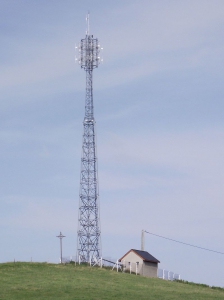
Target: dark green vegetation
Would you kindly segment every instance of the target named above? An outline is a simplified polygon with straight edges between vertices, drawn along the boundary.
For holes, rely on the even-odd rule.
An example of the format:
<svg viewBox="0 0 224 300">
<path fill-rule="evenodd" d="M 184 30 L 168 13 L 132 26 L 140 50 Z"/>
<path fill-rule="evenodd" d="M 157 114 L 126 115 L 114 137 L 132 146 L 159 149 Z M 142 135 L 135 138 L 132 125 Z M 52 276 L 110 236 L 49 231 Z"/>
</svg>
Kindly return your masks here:
<svg viewBox="0 0 224 300">
<path fill-rule="evenodd" d="M 224 293 L 224 288 L 219 287 L 215 286 L 211 286 L 211 288 L 209 285 L 196 283 L 183 280 L 175 280 L 176 282 L 183 283 L 191 285 L 199 286 L 207 288 L 222 290 Z"/>
<path fill-rule="evenodd" d="M 0 264 L 0 299 L 20 300 L 29 299 L 64 299 L 124 299 L 154 299 L 158 300 L 167 299 L 177 300 L 188 299 L 196 300 L 217 299 L 224 299 L 224 291 L 196 285 L 191 285 L 178 282 L 170 282 L 155 278 L 146 278 L 130 274 L 120 273 L 107 269 L 101 269 L 96 267 L 82 266 L 74 266 L 74 264 L 62 265 L 58 265 L 42 263 L 17 263 L 10 263 Z"/>
</svg>

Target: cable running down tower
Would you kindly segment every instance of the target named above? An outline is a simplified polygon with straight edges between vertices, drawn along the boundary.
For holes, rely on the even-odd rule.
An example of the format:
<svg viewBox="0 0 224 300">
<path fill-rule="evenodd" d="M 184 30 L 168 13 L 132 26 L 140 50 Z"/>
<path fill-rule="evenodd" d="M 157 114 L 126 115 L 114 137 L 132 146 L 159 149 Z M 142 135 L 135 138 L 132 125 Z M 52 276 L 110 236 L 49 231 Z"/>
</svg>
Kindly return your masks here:
<svg viewBox="0 0 224 300">
<path fill-rule="evenodd" d="M 81 262 L 89 262 L 101 258 L 101 239 L 100 224 L 99 201 L 98 181 L 96 147 L 96 137 L 94 113 L 93 98 L 93 69 L 98 67 L 100 63 L 100 45 L 98 39 L 94 39 L 92 34 L 91 36 L 89 32 L 89 13 L 86 18 L 87 24 L 86 36 L 81 41 L 78 48 L 79 52 L 79 56 L 78 61 L 81 66 L 86 72 L 86 85 L 85 108 L 85 115 L 83 123 L 84 130 L 83 135 L 80 182 L 78 226 L 77 241 L 77 256 Z"/>
</svg>

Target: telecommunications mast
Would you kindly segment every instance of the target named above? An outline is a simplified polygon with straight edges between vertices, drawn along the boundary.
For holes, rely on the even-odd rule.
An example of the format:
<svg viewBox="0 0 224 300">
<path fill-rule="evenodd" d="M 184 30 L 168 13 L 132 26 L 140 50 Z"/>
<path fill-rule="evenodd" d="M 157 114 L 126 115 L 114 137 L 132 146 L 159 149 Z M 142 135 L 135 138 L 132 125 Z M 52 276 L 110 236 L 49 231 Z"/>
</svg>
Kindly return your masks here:
<svg viewBox="0 0 224 300">
<path fill-rule="evenodd" d="M 93 100 L 93 86 L 92 82 L 93 73 L 93 69 L 98 67 L 101 60 L 99 55 L 100 53 L 100 45 L 98 39 L 94 39 L 92 34 L 90 36 L 89 27 L 89 12 L 86 18 L 87 25 L 86 36 L 81 41 L 78 48 L 79 52 L 79 56 L 78 61 L 81 66 L 86 72 L 86 85 L 85 108 L 85 114 L 83 124 L 84 129 L 83 134 L 80 181 L 79 204 L 78 229 L 77 236 L 77 258 L 82 262 L 87 262 L 94 261 L 94 259 L 100 259 L 101 255 L 101 242 L 100 219 L 99 202 L 98 179 L 97 167 L 96 146 L 96 137 L 94 113 Z"/>
</svg>

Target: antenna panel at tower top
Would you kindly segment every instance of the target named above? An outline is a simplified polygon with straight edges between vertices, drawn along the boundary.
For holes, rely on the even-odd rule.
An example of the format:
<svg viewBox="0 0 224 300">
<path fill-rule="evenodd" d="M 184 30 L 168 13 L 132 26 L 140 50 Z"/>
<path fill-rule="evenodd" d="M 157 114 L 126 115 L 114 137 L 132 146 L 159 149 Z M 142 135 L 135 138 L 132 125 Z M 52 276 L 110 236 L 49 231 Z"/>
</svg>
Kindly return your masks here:
<svg viewBox="0 0 224 300">
<path fill-rule="evenodd" d="M 81 68 L 83 68 L 86 70 L 90 69 L 90 70 L 99 66 L 101 60 L 100 57 L 100 45 L 98 39 L 94 39 L 92 35 L 86 35 L 86 38 L 81 40 L 81 42 L 79 46 L 79 60 L 78 58 L 79 63 L 81 66 Z"/>
</svg>

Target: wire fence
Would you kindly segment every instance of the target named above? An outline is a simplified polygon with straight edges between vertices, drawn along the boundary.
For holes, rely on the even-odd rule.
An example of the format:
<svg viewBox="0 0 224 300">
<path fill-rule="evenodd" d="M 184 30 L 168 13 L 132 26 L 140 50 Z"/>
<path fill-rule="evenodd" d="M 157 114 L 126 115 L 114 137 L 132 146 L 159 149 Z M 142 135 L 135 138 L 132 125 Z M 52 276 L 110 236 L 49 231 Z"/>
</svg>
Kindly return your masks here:
<svg viewBox="0 0 224 300">
<path fill-rule="evenodd" d="M 151 271 L 147 271 L 146 267 L 144 270 L 144 265 L 142 264 L 131 262 L 124 262 L 126 261 L 120 262 L 114 258 L 108 257 L 104 257 L 97 261 L 91 263 L 92 266 L 99 265 L 97 266 L 104 267 L 110 267 L 118 272 L 120 271 L 138 275 L 153 277 L 157 277 L 161 279 L 173 281 L 174 280 L 179 280 L 181 279 L 180 274 L 175 273 L 171 271 L 164 269 L 159 269 Z M 66 263 L 75 262 L 79 264 L 82 263 L 79 259 L 78 261 L 75 256 L 69 256 L 65 257 L 62 257 L 62 263 Z M 59 258 L 59 262 L 61 262 L 60 260 Z"/>
<path fill-rule="evenodd" d="M 174 272 L 163 269 L 158 269 L 157 276 L 159 278 L 166 280 L 172 280 L 170 281 L 176 280 L 180 280 L 180 274 L 174 273 Z"/>
<path fill-rule="evenodd" d="M 154 274 L 148 274 L 144 271 L 144 267 L 142 264 L 131 262 L 124 262 L 126 261 L 120 262 L 113 258 L 109 257 L 105 257 L 103 258 L 98 259 L 100 260 L 91 261 L 91 266 L 108 267 L 109 267 L 118 272 L 125 272 L 127 273 L 139 275 L 151 277 L 156 277 L 160 278 L 161 279 L 173 281 L 174 280 L 179 280 L 181 279 L 180 274 L 175 273 L 171 271 L 169 271 L 165 269 L 157 269 L 157 276 L 156 276 L 155 272 Z M 72 262 L 76 264 L 82 264 L 82 262 L 74 256 L 66 256 L 62 257 L 62 263 L 60 257 L 59 259 L 59 263 L 67 264 Z M 33 261 L 31 256 L 30 262 L 34 262 Z M 47 262 L 49 263 L 49 259 Z M 15 258 L 14 261 L 15 263 Z M 149 276 L 152 275 L 154 276 Z"/>
</svg>

